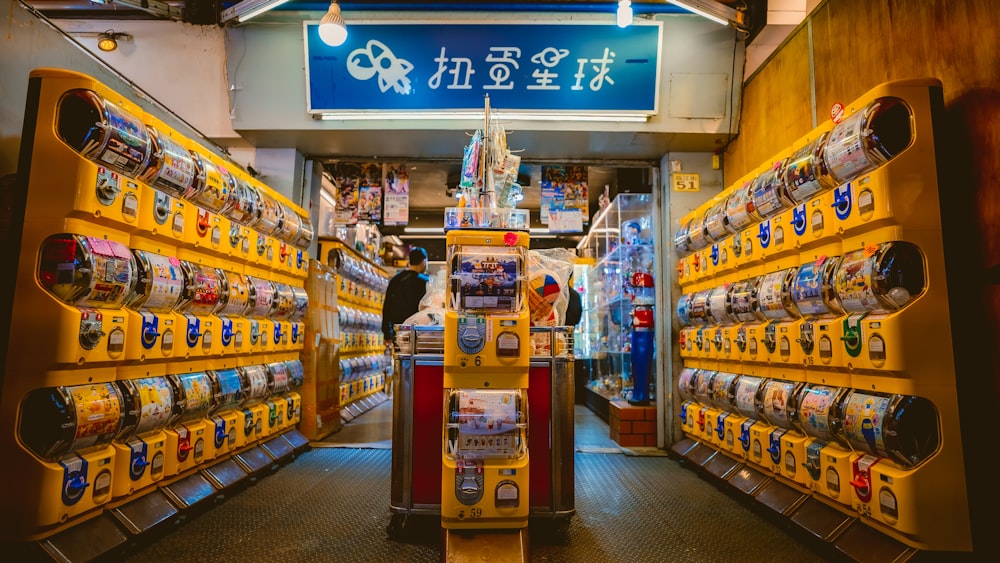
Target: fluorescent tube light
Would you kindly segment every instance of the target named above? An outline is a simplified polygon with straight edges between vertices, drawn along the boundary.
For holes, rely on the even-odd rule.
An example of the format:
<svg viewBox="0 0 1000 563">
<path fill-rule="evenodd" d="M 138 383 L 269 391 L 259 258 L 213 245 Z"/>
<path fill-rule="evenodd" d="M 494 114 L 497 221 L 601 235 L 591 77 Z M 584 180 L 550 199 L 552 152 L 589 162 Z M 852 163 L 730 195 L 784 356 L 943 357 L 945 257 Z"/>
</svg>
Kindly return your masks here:
<svg viewBox="0 0 1000 563">
<path fill-rule="evenodd" d="M 289 1 L 290 0 L 244 0 L 223 11 L 221 15 L 220 23 L 224 24 L 233 20 L 237 20 L 242 23 L 273 9 Z"/>
<path fill-rule="evenodd" d="M 328 202 L 328 203 L 334 207 L 336 207 L 336 202 L 333 196 L 325 189 L 321 189 L 320 192 L 321 198 Z"/>
<path fill-rule="evenodd" d="M 317 118 L 324 121 L 355 120 L 363 121 L 400 119 L 401 120 L 483 120 L 483 115 L 481 111 L 431 112 L 372 112 L 326 112 L 316 114 Z M 576 114 L 571 113 L 563 114 L 524 113 L 495 112 L 500 121 L 562 121 L 585 122 L 630 122 L 643 123 L 648 121 L 648 115 L 631 113 L 615 114 L 588 113 Z"/>
<path fill-rule="evenodd" d="M 737 10 L 713 0 L 666 0 L 670 3 L 722 25 L 738 25 L 742 24 L 742 15 Z"/>
<path fill-rule="evenodd" d="M 443 227 L 404 227 L 404 233 L 411 234 L 443 234 L 444 232 Z"/>
</svg>

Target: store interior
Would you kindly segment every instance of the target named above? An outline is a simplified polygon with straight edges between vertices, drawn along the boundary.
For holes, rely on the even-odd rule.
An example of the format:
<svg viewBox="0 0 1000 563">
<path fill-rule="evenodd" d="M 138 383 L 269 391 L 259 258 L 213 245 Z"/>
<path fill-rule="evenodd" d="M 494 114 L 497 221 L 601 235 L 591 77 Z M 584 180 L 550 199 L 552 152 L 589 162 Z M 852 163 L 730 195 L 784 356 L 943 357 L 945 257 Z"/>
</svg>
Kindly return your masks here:
<svg viewBox="0 0 1000 563">
<path fill-rule="evenodd" d="M 698 0 L 735 17 L 721 26 L 670 3 L 636 3 L 635 34 L 657 31 L 644 46 L 662 69 L 647 77 L 652 107 L 629 115 L 644 93 L 617 97 L 619 122 L 591 110 L 538 121 L 476 98 L 478 120 L 405 115 L 397 108 L 339 113 L 317 102 L 322 67 L 340 55 L 317 47 L 321 22 L 342 8 L 349 29 L 399 26 L 394 10 L 419 18 L 413 28 L 472 25 L 467 20 L 504 9 L 475 3 L 290 3 L 251 22 L 238 1 L 226 22 L 202 23 L 204 3 L 3 1 L 10 4 L 12 57 L 3 59 L 13 87 L 0 93 L 0 175 L 4 175 L 4 273 L 0 371 L 0 480 L 24 484 L 2 497 L 14 509 L 0 519 L 1 545 L 29 559 L 73 561 L 295 556 L 302 559 L 429 560 L 492 549 L 479 532 L 492 531 L 544 560 L 653 560 L 666 553 L 707 560 L 972 560 L 991 552 L 988 431 L 997 380 L 966 375 L 991 372 L 988 350 L 998 316 L 990 276 L 973 276 L 952 257 L 971 255 L 982 272 L 993 272 L 993 134 L 982 127 L 996 111 L 977 84 L 991 77 L 962 75 L 951 55 L 896 48 L 900 59 L 848 65 L 831 47 L 855 19 L 891 31 L 894 40 L 931 34 L 935 17 L 924 8 L 901 13 L 855 0 L 808 2 L 783 24 L 768 22 L 769 3 Z M 431 300 L 387 342 L 379 327 L 387 286 L 416 245 L 428 250 Z M 577 26 L 612 27 L 594 1 L 518 3 L 498 26 L 552 23 L 555 36 Z M 578 325 L 563 327 L 571 289 L 582 297 Z M 943 17 L 954 32 L 957 12 L 984 13 L 970 0 Z M 262 522 L 232 522 L 263 506 L 273 510 Z M 976 189 L 955 194 L 955 179 Z"/>
</svg>

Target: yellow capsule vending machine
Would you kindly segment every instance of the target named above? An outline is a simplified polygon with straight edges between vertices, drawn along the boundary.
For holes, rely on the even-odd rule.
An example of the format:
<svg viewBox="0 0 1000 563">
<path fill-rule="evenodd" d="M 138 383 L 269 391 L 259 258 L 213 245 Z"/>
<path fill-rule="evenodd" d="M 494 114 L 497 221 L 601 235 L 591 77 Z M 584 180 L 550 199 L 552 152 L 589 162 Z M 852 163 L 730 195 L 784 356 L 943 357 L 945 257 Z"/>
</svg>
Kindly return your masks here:
<svg viewBox="0 0 1000 563">
<path fill-rule="evenodd" d="M 527 442 L 527 394 L 530 350 L 529 341 L 529 315 L 526 274 L 529 237 L 526 230 L 448 230 L 447 237 L 449 275 L 445 327 L 444 366 L 444 425 L 441 517 L 443 529 L 466 528 L 526 528 L 528 520 L 529 464 Z M 480 225 L 491 221 L 478 216 L 472 222 Z M 528 226 L 527 217 L 520 217 L 519 225 Z M 513 214 L 522 210 L 504 209 Z"/>
</svg>

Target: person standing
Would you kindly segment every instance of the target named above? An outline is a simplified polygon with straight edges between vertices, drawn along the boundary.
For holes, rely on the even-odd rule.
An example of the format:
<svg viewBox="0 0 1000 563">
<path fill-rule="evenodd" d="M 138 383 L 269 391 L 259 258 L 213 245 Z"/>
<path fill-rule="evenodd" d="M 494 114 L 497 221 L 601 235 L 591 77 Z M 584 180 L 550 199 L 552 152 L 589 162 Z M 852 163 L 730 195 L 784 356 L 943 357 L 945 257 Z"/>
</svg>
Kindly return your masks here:
<svg viewBox="0 0 1000 563">
<path fill-rule="evenodd" d="M 575 327 L 580 321 L 582 317 L 582 301 L 581 296 L 573 286 L 573 280 L 571 275 L 568 286 L 569 296 L 565 317 L 564 325 Z"/>
<path fill-rule="evenodd" d="M 395 333 L 395 325 L 403 323 L 406 319 L 418 311 L 420 302 L 425 295 L 429 278 L 425 273 L 427 268 L 427 253 L 422 247 L 413 247 L 409 254 L 409 266 L 396 274 L 390 281 L 387 287 L 382 312 L 382 330 L 387 345 L 391 345 L 394 341 Z"/>
</svg>

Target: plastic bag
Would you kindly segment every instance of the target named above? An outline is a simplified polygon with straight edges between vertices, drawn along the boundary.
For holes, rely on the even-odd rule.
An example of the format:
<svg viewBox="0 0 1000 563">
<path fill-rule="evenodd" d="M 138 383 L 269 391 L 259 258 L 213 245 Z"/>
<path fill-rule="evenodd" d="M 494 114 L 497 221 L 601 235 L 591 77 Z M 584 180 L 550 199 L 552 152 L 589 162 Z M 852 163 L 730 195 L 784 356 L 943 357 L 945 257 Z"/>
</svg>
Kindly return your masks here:
<svg viewBox="0 0 1000 563">
<path fill-rule="evenodd" d="M 568 280 L 572 273 L 576 254 L 573 249 L 557 248 L 556 249 L 532 250 L 528 251 L 528 285 L 530 317 L 532 326 L 560 326 L 564 321 L 569 297 L 568 288 Z"/>
<path fill-rule="evenodd" d="M 446 310 L 442 307 L 428 307 L 423 308 L 406 319 L 403 324 L 415 326 L 438 326 L 443 325 Z"/>
<path fill-rule="evenodd" d="M 419 307 L 420 310 L 430 308 L 439 308 L 443 309 L 445 305 L 445 295 L 447 271 L 443 267 L 429 279 L 424 297 L 420 300 Z"/>
</svg>

